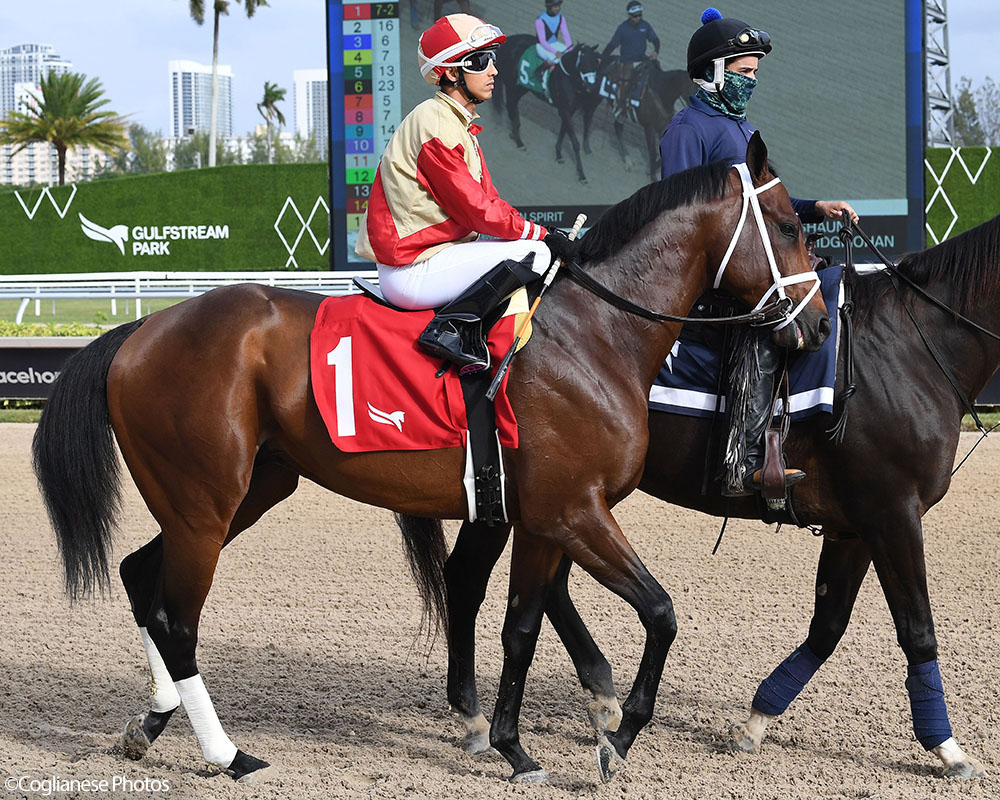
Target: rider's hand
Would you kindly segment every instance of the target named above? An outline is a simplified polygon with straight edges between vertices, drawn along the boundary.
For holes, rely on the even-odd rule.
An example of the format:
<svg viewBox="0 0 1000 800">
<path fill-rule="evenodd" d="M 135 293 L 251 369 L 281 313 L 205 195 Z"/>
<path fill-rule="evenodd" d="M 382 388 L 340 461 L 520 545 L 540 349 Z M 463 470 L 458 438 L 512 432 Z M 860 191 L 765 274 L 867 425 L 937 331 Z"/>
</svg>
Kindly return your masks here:
<svg viewBox="0 0 1000 800">
<path fill-rule="evenodd" d="M 552 254 L 553 259 L 559 258 L 567 262 L 577 260 L 580 247 L 579 241 L 575 240 L 570 240 L 566 232 L 555 228 L 550 230 L 544 238 L 544 242 Z"/>
<path fill-rule="evenodd" d="M 845 201 L 816 201 L 816 211 L 831 220 L 840 220 L 842 211 L 847 211 L 850 215 L 852 222 L 857 223 L 860 218 L 851 205 Z"/>
</svg>

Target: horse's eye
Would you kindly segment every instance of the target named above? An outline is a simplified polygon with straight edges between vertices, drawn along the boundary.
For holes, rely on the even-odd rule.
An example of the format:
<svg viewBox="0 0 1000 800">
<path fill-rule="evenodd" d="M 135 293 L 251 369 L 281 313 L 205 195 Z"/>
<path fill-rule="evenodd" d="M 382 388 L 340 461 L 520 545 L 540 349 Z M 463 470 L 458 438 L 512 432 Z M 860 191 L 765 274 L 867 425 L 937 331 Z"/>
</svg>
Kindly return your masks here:
<svg viewBox="0 0 1000 800">
<path fill-rule="evenodd" d="M 797 225 L 787 222 L 779 224 L 779 230 L 782 235 L 790 239 L 794 239 L 797 238 L 799 229 Z"/>
</svg>

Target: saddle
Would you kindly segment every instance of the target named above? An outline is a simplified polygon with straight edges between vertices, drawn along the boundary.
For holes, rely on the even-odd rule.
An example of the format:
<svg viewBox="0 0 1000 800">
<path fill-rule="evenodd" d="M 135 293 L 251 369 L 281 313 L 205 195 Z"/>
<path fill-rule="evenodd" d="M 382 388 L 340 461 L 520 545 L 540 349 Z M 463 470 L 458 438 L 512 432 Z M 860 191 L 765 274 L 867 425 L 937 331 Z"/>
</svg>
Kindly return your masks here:
<svg viewBox="0 0 1000 800">
<path fill-rule="evenodd" d="M 459 374 L 468 424 L 468 436 L 466 442 L 466 462 L 463 483 L 468 501 L 470 521 L 480 521 L 490 526 L 508 522 L 505 505 L 504 472 L 499 435 L 497 429 L 494 402 L 485 397 L 492 378 L 489 370 L 468 374 Z M 484 319 L 484 327 L 492 328 L 502 317 L 527 311 L 527 294 L 522 288 L 512 296 L 508 303 Z M 402 313 L 410 313 L 387 300 L 376 286 L 364 279 L 356 276 L 353 281 L 363 294 L 376 303 Z M 530 334 L 530 329 L 522 339 L 521 345 L 526 342 Z"/>
</svg>

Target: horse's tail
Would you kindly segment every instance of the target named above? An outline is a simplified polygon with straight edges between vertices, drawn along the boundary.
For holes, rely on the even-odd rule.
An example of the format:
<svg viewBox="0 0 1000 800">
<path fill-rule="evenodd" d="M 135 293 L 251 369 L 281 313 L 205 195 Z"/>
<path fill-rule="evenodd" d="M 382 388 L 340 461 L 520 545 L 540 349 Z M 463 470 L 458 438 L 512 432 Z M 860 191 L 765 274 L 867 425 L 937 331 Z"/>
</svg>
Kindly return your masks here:
<svg viewBox="0 0 1000 800">
<path fill-rule="evenodd" d="M 506 86 L 502 76 L 498 76 L 498 78 L 495 82 L 493 95 L 491 99 L 495 109 L 500 114 L 506 107 Z"/>
<path fill-rule="evenodd" d="M 111 330 L 68 359 L 61 370 L 43 410 L 33 441 L 33 463 L 36 476 L 56 537 L 65 572 L 65 589 L 72 600 L 88 596 L 98 587 L 102 592 L 109 587 L 108 559 L 113 531 L 121 506 L 121 476 L 114 435 L 108 415 L 106 387 L 108 369 L 120 346 L 144 321 L 138 320 Z"/>
<path fill-rule="evenodd" d="M 423 604 L 424 619 L 435 619 L 437 626 L 444 628 L 446 638 L 448 634 L 447 597 L 444 574 L 444 566 L 448 553 L 441 520 L 396 513 L 395 518 L 401 530 L 406 557 Z"/>
</svg>

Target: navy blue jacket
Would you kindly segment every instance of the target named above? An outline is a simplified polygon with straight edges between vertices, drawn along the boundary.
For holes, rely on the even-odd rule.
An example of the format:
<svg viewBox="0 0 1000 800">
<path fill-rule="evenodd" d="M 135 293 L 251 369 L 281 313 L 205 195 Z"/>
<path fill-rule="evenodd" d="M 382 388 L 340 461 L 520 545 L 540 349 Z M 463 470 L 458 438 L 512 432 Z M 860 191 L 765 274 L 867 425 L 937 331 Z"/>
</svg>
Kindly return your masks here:
<svg viewBox="0 0 1000 800">
<path fill-rule="evenodd" d="M 746 119 L 734 120 L 710 106 L 696 96 L 691 96 L 690 105 L 676 114 L 668 126 L 660 142 L 661 166 L 661 179 L 692 167 L 723 160 L 733 164 L 745 161 L 747 145 L 755 129 Z M 816 212 L 814 200 L 803 200 L 792 198 L 792 206 L 802 221 L 809 223 L 822 221 L 823 215 Z"/>
<path fill-rule="evenodd" d="M 652 43 L 656 52 L 660 50 L 660 40 L 649 23 L 643 20 L 634 25 L 627 20 L 618 26 L 611 40 L 603 51 L 602 58 L 606 58 L 616 47 L 620 47 L 620 58 L 622 62 L 638 62 L 645 57 L 647 41 Z"/>
</svg>

